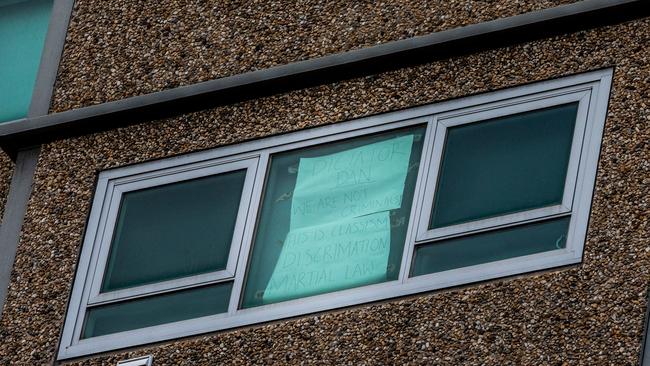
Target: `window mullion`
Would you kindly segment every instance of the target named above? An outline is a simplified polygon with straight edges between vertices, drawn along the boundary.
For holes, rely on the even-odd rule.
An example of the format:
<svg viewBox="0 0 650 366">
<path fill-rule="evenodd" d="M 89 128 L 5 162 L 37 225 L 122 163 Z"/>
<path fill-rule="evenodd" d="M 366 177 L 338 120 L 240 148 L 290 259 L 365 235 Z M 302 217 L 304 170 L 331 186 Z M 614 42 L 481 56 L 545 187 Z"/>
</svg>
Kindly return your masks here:
<svg viewBox="0 0 650 366">
<path fill-rule="evenodd" d="M 237 312 L 243 291 L 246 271 L 254 237 L 255 228 L 259 210 L 261 205 L 261 199 L 268 168 L 270 157 L 269 150 L 260 152 L 256 173 L 254 177 L 252 191 L 250 195 L 249 209 L 244 226 L 243 235 L 239 252 L 232 291 L 229 305 L 228 314 L 234 314 Z"/>
<path fill-rule="evenodd" d="M 415 193 L 412 198 L 413 202 L 409 220 L 409 226 L 407 231 L 398 280 L 402 283 L 407 280 L 411 265 L 418 230 L 419 214 L 422 210 L 423 199 L 427 182 L 428 173 L 431 165 L 432 153 L 434 146 L 437 120 L 433 115 L 427 119 L 427 126 L 425 136 L 426 140 L 422 149 L 416 182 Z"/>
<path fill-rule="evenodd" d="M 562 205 L 568 210 L 572 210 L 579 170 L 581 156 L 583 155 L 582 148 L 584 145 L 585 135 L 585 131 L 587 127 L 587 122 L 591 97 L 591 92 L 585 91 L 579 101 L 579 106 L 576 118 L 576 122 L 569 163 L 567 169 L 567 173 L 565 181 L 565 189 L 562 201 Z"/>
<path fill-rule="evenodd" d="M 220 271 L 194 276 L 187 277 L 159 283 L 145 285 L 132 288 L 102 293 L 89 299 L 88 304 L 93 306 L 123 301 L 155 295 L 182 290 L 200 286 L 225 282 L 232 281 L 232 275 L 226 271 Z"/>
<path fill-rule="evenodd" d="M 563 216 L 570 214 L 571 210 L 561 205 L 552 206 L 529 210 L 512 214 L 508 214 L 470 222 L 448 226 L 427 231 L 420 236 L 416 241 L 416 245 L 438 240 L 491 230 L 498 228 L 503 228 L 546 219 Z"/>
<path fill-rule="evenodd" d="M 110 242 L 115 226 L 120 204 L 119 204 L 123 193 L 117 186 L 109 183 L 109 199 L 104 202 L 104 206 L 107 210 L 102 215 L 105 219 L 100 223 L 97 240 L 97 251 L 93 256 L 90 271 L 90 282 L 87 290 L 89 291 L 88 297 L 89 301 L 97 297 L 100 292 L 100 288 L 106 265 L 106 260 L 109 254 L 110 246 Z"/>
<path fill-rule="evenodd" d="M 446 235 L 440 235 L 434 236 L 429 239 L 415 242 L 415 246 L 425 245 L 433 242 L 456 238 L 458 237 L 476 234 L 496 230 L 528 224 L 541 221 L 564 217 L 573 215 L 571 211 L 564 210 L 561 212 L 545 215 L 541 215 L 537 217 L 525 220 L 514 221 L 503 224 L 492 225 L 469 230 L 461 231 Z"/>
</svg>

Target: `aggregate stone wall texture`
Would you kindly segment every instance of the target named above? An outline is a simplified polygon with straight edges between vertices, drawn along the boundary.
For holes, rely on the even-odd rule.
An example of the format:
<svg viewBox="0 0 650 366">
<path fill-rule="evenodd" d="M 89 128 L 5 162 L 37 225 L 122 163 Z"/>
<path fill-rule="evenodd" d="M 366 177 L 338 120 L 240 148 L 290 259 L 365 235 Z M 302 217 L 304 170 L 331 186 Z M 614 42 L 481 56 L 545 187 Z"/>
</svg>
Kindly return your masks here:
<svg viewBox="0 0 650 366">
<path fill-rule="evenodd" d="M 213 1 L 197 0 L 163 0 L 129 1 L 77 0 L 70 25 L 54 98 L 53 111 L 60 111 L 109 101 L 316 57 L 424 34 L 569 3 L 577 0 L 407 0 L 393 1 L 301 0 L 297 1 L 259 0 Z"/>
<path fill-rule="evenodd" d="M 10 158 L 3 152 L 0 152 L 0 225 L 4 212 L 7 198 L 12 176 L 14 167 L 14 165 Z"/>
<path fill-rule="evenodd" d="M 648 103 L 650 95 L 650 19 L 646 19 L 503 48 L 366 77 L 211 109 L 165 120 L 50 143 L 43 147 L 27 212 L 3 318 L 0 322 L 0 364 L 35 365 L 53 363 L 97 174 L 101 170 L 354 118 L 611 66 L 616 66 L 583 263 L 577 266 L 474 285 L 407 298 L 190 338 L 79 360 L 78 365 L 111 365 L 122 359 L 152 353 L 156 365 L 245 364 L 324 364 L 377 365 L 381 364 L 508 365 L 638 365 L 647 287 L 650 282 L 650 250 L 648 212 L 650 196 L 650 107 Z M 84 75 L 102 84 L 101 75 L 89 75 Z"/>
</svg>

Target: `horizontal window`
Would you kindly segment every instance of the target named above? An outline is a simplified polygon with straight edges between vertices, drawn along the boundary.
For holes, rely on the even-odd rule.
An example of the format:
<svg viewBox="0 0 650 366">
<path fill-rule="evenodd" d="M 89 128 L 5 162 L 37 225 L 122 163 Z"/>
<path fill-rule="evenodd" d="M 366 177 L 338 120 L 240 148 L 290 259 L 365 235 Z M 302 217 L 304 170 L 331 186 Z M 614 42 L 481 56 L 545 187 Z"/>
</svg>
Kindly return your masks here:
<svg viewBox="0 0 650 366">
<path fill-rule="evenodd" d="M 581 262 L 611 74 L 606 70 L 456 100 L 178 157 L 106 171 L 100 174 L 63 335 L 59 358 L 63 359 L 282 318 Z"/>
</svg>

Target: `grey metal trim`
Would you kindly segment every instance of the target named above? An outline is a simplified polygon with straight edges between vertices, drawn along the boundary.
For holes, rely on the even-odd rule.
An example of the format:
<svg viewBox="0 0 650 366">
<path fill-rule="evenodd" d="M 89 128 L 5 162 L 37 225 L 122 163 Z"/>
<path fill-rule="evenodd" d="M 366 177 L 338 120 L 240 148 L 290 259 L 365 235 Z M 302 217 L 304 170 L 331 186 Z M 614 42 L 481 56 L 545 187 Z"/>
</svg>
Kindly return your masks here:
<svg viewBox="0 0 650 366">
<path fill-rule="evenodd" d="M 241 74 L 163 91 L 44 116 L 11 121 L 0 125 L 0 146 L 12 156 L 20 147 L 67 137 L 181 114 L 216 106 L 326 83 L 367 75 L 434 60 L 527 41 L 647 16 L 650 11 L 643 0 L 585 0 L 580 2 L 476 24 L 375 46 Z"/>
<path fill-rule="evenodd" d="M 650 339 L 649 335 L 650 321 L 650 289 L 647 294 L 646 301 L 646 312 L 644 320 L 644 331 L 642 339 L 639 366 L 650 366 Z"/>
<path fill-rule="evenodd" d="M 40 147 L 36 147 L 29 150 L 22 151 L 18 153 L 12 179 L 0 232 L 0 273 L 0 317 L 7 294 L 16 253 L 27 205 L 32 189 L 33 177 L 37 164 Z"/>
<path fill-rule="evenodd" d="M 32 187 L 33 178 L 40 149 L 39 144 L 28 145 L 22 146 L 28 150 L 20 151 L 12 151 L 12 157 L 16 162 L 4 214 L 0 228 L 0 253 L 4 253 L 0 258 L 0 317 L 6 297 L 23 221 Z M 65 40 L 67 29 L 75 0 L 54 0 L 46 37 L 28 113 L 28 118 L 47 115 L 51 101 L 51 97 Z"/>
<path fill-rule="evenodd" d="M 28 118 L 47 115 L 50 106 L 53 89 L 56 78 L 60 60 L 63 50 L 69 22 L 74 4 L 74 0 L 54 0 L 45 42 L 42 52 L 39 68 L 28 113 Z"/>
</svg>

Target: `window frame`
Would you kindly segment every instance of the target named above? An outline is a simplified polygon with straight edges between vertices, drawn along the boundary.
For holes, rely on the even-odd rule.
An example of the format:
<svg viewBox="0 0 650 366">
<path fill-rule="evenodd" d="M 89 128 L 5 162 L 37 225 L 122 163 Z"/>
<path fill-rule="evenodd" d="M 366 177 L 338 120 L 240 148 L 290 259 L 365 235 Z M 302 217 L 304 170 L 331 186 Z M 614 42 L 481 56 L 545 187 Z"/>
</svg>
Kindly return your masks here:
<svg viewBox="0 0 650 366">
<path fill-rule="evenodd" d="M 590 97 L 589 90 L 570 90 L 566 93 L 557 93 L 551 92 L 541 94 L 532 99 L 523 98 L 502 102 L 493 103 L 485 106 L 472 107 L 435 116 L 436 129 L 433 146 L 431 164 L 423 197 L 418 201 L 420 214 L 417 230 L 416 244 L 434 241 L 474 232 L 487 230 L 498 227 L 506 227 L 516 224 L 544 219 L 554 216 L 559 217 L 571 213 L 576 186 L 576 182 L 580 159 L 580 149 L 584 136 Z M 558 106 L 574 102 L 578 102 L 578 108 L 572 141 L 570 156 L 565 181 L 562 202 L 557 205 L 511 213 L 432 229 L 428 227 L 431 216 L 447 132 L 448 128 L 484 121 L 495 118 L 504 117 L 524 112 Z"/>
<path fill-rule="evenodd" d="M 253 178 L 256 174 L 258 162 L 256 156 L 231 159 L 218 159 L 206 162 L 172 167 L 113 178 L 107 181 L 103 193 L 102 209 L 94 238 L 94 243 L 87 280 L 84 289 L 83 298 L 73 336 L 79 340 L 83 329 L 85 315 L 88 308 L 186 289 L 233 280 L 246 220 L 250 204 L 250 196 L 253 186 Z M 170 184 L 245 169 L 246 173 L 226 268 L 221 270 L 122 289 L 101 293 L 101 288 L 109 255 L 116 222 L 119 215 L 120 205 L 123 194 L 132 191 Z"/>
<path fill-rule="evenodd" d="M 216 162 L 212 165 L 160 172 L 145 173 L 134 177 L 126 177 L 111 181 L 107 187 L 110 192 L 110 203 L 105 206 L 105 221 L 101 223 L 98 238 L 98 252 L 97 257 L 93 263 L 95 276 L 91 280 L 88 304 L 97 305 L 133 298 L 180 289 L 199 284 L 213 283 L 218 280 L 228 279 L 234 276 L 239 248 L 243 233 L 243 229 L 250 200 L 250 192 L 252 188 L 252 178 L 255 174 L 257 163 L 256 159 L 244 159 L 234 161 Z M 108 260 L 113 233 L 119 214 L 121 198 L 127 192 L 191 180 L 208 176 L 226 173 L 245 169 L 247 171 L 243 186 L 242 194 L 226 268 L 222 270 L 174 279 L 101 293 L 100 289 L 103 281 Z"/>
<path fill-rule="evenodd" d="M 68 359 L 106 351 L 264 322 L 439 289 L 452 286 L 577 263 L 581 262 L 612 75 L 612 69 L 605 69 L 506 89 L 315 128 L 161 160 L 104 171 L 100 173 L 88 223 L 59 349 L 58 359 Z M 399 276 L 397 280 L 245 309 L 238 309 L 250 256 L 271 154 L 422 124 L 427 124 Z M 522 108 L 531 103 L 543 103 L 555 98 L 563 104 L 577 95 L 585 101 L 584 112 L 585 121 L 575 182 L 570 213 L 546 213 L 546 216 L 521 218 L 509 225 L 571 214 L 567 248 L 415 277 L 408 277 L 416 245 L 432 242 L 419 240 L 423 210 L 427 210 L 423 200 L 432 185 L 427 178 L 431 176 L 434 146 L 443 122 L 469 115 L 475 117 L 487 111 L 516 110 L 516 105 Z M 93 252 L 101 223 L 106 220 L 105 207 L 115 200 L 108 196 L 109 185 L 119 180 L 158 174 L 166 169 L 186 169 L 190 166 L 248 159 L 256 162 L 241 241 L 234 277 L 226 279 L 234 281 L 228 313 L 220 314 L 79 340 L 78 331 L 83 323 L 87 301 L 84 290 L 96 275 L 92 261 L 97 259 Z M 484 227 L 476 229 L 471 233 L 490 229 Z M 247 174 L 246 182 L 252 181 Z"/>
</svg>

